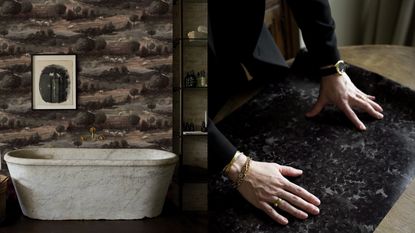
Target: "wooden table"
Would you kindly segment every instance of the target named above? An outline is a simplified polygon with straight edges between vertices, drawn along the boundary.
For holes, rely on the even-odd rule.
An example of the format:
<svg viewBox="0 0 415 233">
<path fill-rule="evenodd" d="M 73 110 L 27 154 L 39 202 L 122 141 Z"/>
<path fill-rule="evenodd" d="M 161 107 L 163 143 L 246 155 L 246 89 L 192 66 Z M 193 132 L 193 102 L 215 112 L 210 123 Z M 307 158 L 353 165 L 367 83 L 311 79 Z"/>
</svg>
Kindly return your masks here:
<svg viewBox="0 0 415 233">
<path fill-rule="evenodd" d="M 415 90 L 415 47 L 410 47 L 387 45 L 363 45 L 361 46 L 348 46 L 339 48 L 342 59 L 349 63 L 379 74 L 387 78 L 395 81 L 414 90 Z M 408 186 L 405 191 L 376 229 L 374 233 L 415 233 L 415 179 Z M 214 121 L 218 122 L 237 109 L 252 98 L 254 95 L 260 91 L 261 87 L 253 87 L 248 90 L 244 90 L 244 92 L 232 97 L 215 117 Z"/>
<path fill-rule="evenodd" d="M 374 72 L 397 82 L 414 90 L 415 90 L 415 47 L 411 47 L 388 45 L 364 45 L 362 46 L 353 46 L 341 47 L 339 48 L 342 59 L 350 63 Z"/>
</svg>

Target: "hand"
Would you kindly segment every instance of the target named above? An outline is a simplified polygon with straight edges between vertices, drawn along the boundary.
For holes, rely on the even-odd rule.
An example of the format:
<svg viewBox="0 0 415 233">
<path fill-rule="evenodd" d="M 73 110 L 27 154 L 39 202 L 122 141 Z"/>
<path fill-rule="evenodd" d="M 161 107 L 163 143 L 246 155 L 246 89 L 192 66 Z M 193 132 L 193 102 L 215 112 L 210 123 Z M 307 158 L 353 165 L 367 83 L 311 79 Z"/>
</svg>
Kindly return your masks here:
<svg viewBox="0 0 415 233">
<path fill-rule="evenodd" d="M 353 123 L 359 130 L 366 130 L 365 125 L 360 120 L 352 109 L 353 108 L 357 108 L 366 112 L 375 118 L 380 119 L 384 118 L 381 113 L 383 110 L 381 106 L 374 101 L 376 97 L 365 94 L 354 85 L 347 74 L 343 73 L 342 75 L 336 74 L 324 77 L 321 79 L 320 88 L 320 93 L 317 101 L 312 108 L 306 115 L 308 117 L 313 117 L 320 113 L 323 108 L 328 104 L 333 104 L 339 108 Z"/>
<path fill-rule="evenodd" d="M 300 219 L 306 219 L 309 215 L 305 212 L 315 215 L 319 214 L 319 210 L 317 207 L 320 203 L 319 199 L 301 187 L 287 180 L 284 176 L 296 177 L 302 174 L 302 170 L 280 165 L 275 163 L 271 163 L 251 161 L 251 164 L 244 181 L 239 187 L 238 190 L 246 200 L 256 207 L 262 210 L 277 222 L 284 225 L 288 224 L 288 220 L 277 212 L 273 207 L 273 203 L 280 198 L 283 200 L 277 207 Z M 232 165 L 228 174 L 230 179 L 235 181 L 247 158 L 242 153 Z"/>
</svg>

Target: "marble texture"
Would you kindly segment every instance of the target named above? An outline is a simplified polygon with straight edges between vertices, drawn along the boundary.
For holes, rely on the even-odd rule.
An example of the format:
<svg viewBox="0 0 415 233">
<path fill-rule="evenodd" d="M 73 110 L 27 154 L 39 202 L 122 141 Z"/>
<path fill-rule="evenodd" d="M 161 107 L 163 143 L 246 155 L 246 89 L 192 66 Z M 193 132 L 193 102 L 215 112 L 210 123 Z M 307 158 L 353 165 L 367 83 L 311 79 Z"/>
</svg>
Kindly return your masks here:
<svg viewBox="0 0 415 233">
<path fill-rule="evenodd" d="M 227 179 L 219 175 L 212 176 L 209 185 L 209 207 L 212 212 L 210 222 L 212 232 L 240 233 L 269 232 L 319 232 L 340 233 L 372 232 L 386 214 L 415 175 L 415 92 L 383 77 L 356 67 L 351 67 L 348 72 L 355 84 L 362 90 L 377 97 L 384 110 L 384 120 L 375 120 L 364 113 L 357 113 L 369 129 L 365 132 L 358 132 L 342 113 L 332 107 L 326 108 L 318 117 L 311 119 L 304 118 L 304 114 L 309 108 L 318 94 L 319 83 L 298 75 L 289 77 L 283 81 L 270 83 L 253 99 L 240 109 L 223 121 L 218 126 L 240 150 L 257 160 L 275 162 L 304 169 L 304 175 L 291 180 L 317 195 L 322 201 L 320 215 L 303 221 L 289 217 L 290 225 L 280 226 L 259 210 L 247 203 L 231 185 Z"/>
<path fill-rule="evenodd" d="M 166 151 L 147 149 L 96 149 L 54 148 L 43 148 L 39 149 L 25 149 L 8 152 L 5 157 L 19 201 L 23 214 L 31 218 L 44 220 L 101 219 L 138 219 L 146 217 L 155 217 L 161 213 L 168 187 L 171 181 L 175 165 L 178 160 L 177 155 Z"/>
</svg>

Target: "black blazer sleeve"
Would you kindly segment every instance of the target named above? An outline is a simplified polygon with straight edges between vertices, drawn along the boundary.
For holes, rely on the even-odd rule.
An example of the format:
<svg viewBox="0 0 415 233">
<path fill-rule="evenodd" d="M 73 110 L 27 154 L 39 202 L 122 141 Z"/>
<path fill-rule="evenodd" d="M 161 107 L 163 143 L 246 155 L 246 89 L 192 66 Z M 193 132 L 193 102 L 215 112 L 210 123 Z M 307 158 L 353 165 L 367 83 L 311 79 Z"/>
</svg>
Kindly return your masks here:
<svg viewBox="0 0 415 233">
<path fill-rule="evenodd" d="M 232 64 L 244 63 L 251 71 L 267 69 L 257 69 L 258 64 L 246 62 L 260 60 L 271 65 L 270 57 L 278 57 L 276 53 L 268 53 L 270 48 L 265 42 L 265 37 L 261 40 L 259 35 L 265 35 L 263 28 L 263 21 L 265 6 L 265 0 L 249 0 L 245 1 L 209 1 L 209 49 L 213 50 L 212 57 L 209 53 L 209 106 L 211 106 L 212 95 L 223 95 L 217 90 L 229 82 L 235 86 L 238 79 L 229 80 L 238 73 Z M 311 56 L 315 68 L 336 63 L 339 59 L 339 55 L 335 33 L 335 23 L 331 16 L 328 0 L 286 0 L 290 7 L 303 34 L 304 40 Z M 208 127 L 209 137 L 209 171 L 215 171 L 220 170 L 230 162 L 236 151 L 235 147 L 216 127 L 213 122 L 209 120 Z M 211 107 L 209 107 L 209 116 L 214 117 L 211 113 Z M 260 77 L 264 72 L 257 72 Z M 275 63 L 281 65 L 281 61 Z M 257 59 L 250 59 L 252 57 Z"/>
<path fill-rule="evenodd" d="M 265 11 L 265 0 L 255 0 L 229 1 L 211 0 L 208 5 L 209 35 L 210 45 L 214 50 L 216 56 L 226 60 L 229 59 L 240 62 L 249 57 L 251 57 L 262 29 Z"/>
<path fill-rule="evenodd" d="M 304 41 L 313 61 L 314 68 L 318 68 L 323 66 L 335 64 L 340 58 L 340 56 L 337 47 L 337 41 L 335 33 L 335 23 L 331 15 L 331 11 L 328 0 L 286 0 L 287 3 L 290 7 L 293 13 L 297 23 L 300 28 L 301 29 Z"/>
<path fill-rule="evenodd" d="M 209 165 L 209 171 L 215 173 L 222 169 L 231 161 L 237 150 L 233 144 L 219 131 L 211 119 L 209 119 L 208 124 L 208 144 L 209 162 L 208 167 Z"/>
</svg>

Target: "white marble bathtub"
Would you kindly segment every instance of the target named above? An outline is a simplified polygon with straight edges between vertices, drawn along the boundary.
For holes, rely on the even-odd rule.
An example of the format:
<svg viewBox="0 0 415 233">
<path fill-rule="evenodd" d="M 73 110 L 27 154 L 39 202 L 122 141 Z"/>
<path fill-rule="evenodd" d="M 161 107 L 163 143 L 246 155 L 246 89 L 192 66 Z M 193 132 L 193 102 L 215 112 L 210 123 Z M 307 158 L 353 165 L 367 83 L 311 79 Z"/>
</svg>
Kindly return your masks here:
<svg viewBox="0 0 415 233">
<path fill-rule="evenodd" d="M 7 163 L 18 197 L 23 213 L 30 218 L 48 220 L 91 219 L 138 219 L 146 217 L 155 217 L 161 213 L 168 187 L 171 181 L 175 165 L 178 160 L 178 156 L 170 152 L 148 149 L 99 149 L 55 148 L 42 148 L 40 149 L 25 149 L 8 152 L 4 158 Z"/>
</svg>

